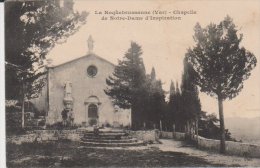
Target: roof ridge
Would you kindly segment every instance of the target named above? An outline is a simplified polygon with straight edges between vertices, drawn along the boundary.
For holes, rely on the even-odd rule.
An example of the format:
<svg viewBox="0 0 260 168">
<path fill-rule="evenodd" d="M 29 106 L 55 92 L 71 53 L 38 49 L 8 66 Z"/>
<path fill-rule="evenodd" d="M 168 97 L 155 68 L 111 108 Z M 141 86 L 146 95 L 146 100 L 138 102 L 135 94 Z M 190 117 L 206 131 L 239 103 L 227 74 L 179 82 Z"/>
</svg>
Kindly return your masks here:
<svg viewBox="0 0 260 168">
<path fill-rule="evenodd" d="M 114 66 L 116 65 L 111 62 L 95 54 L 91 53 L 90 53 L 86 55 L 84 55 L 82 56 L 71 60 L 66 62 L 62 63 L 61 64 L 50 67 L 51 68 L 56 68 L 64 65 L 78 60 L 83 58 L 93 56 L 110 64 Z"/>
</svg>

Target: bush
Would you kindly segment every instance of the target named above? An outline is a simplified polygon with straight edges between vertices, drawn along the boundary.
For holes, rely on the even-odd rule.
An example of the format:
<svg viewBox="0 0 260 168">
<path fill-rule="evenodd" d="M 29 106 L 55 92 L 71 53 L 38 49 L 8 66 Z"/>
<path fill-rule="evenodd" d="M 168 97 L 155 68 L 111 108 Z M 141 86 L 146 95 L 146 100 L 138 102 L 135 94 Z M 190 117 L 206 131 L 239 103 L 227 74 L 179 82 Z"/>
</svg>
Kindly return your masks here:
<svg viewBox="0 0 260 168">
<path fill-rule="evenodd" d="M 20 112 L 15 111 L 11 112 L 6 112 L 6 127 L 8 130 L 11 129 L 16 129 L 21 127 L 22 123 L 22 113 Z"/>
<path fill-rule="evenodd" d="M 111 126 L 108 122 L 107 124 L 106 122 L 105 127 L 111 127 Z"/>
<path fill-rule="evenodd" d="M 42 118 L 39 118 L 38 122 L 38 126 L 45 126 L 46 122 L 46 119 L 44 117 L 40 117 Z"/>
<path fill-rule="evenodd" d="M 16 133 L 21 134 L 18 132 L 21 132 L 22 120 L 22 112 L 21 103 L 20 103 L 17 101 L 6 101 L 5 110 L 6 108 L 6 126 L 7 134 L 9 131 L 12 135 L 12 133 Z M 35 114 L 40 114 L 31 102 L 26 102 L 25 105 L 24 112 L 25 110 L 24 117 L 24 126 L 27 127 L 37 128 L 37 126 L 43 126 L 45 125 L 45 117 L 43 116 L 42 115 L 40 119 L 40 116 Z M 39 118 L 37 117 L 39 116 L 40 120 L 35 118 Z"/>
<path fill-rule="evenodd" d="M 90 119 L 89 122 L 90 125 L 94 125 L 97 124 L 97 120 L 95 119 Z"/>
</svg>

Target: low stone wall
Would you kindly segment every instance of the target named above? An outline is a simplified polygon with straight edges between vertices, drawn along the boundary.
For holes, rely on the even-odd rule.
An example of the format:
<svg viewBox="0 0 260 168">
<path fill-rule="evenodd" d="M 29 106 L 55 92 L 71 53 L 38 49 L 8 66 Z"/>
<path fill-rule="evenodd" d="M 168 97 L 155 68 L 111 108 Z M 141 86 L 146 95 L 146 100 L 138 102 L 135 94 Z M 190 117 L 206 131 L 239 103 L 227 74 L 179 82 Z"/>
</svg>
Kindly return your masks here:
<svg viewBox="0 0 260 168">
<path fill-rule="evenodd" d="M 27 134 L 23 135 L 13 136 L 7 136 L 6 141 L 7 139 L 7 143 L 13 143 L 17 144 L 34 142 L 37 141 L 41 142 L 42 141 L 52 141 L 60 139 L 67 139 L 73 141 L 79 141 L 83 135 L 83 132 L 79 130 L 35 130 L 33 131 L 28 131 Z"/>
<path fill-rule="evenodd" d="M 185 133 L 177 132 L 174 133 L 174 138 L 177 140 L 184 140 L 185 138 Z"/>
<path fill-rule="evenodd" d="M 256 145 L 245 143 L 229 141 L 226 141 L 226 153 L 232 155 L 242 156 L 247 157 L 255 157 L 260 158 L 260 145 Z M 220 140 L 209 139 L 199 136 L 194 136 L 194 141 L 198 141 L 197 144 L 199 149 L 205 149 L 216 152 L 219 152 L 220 148 Z M 185 138 L 185 133 L 178 132 L 172 133 L 174 132 L 170 132 L 160 131 L 160 137 L 163 138 L 169 139 L 184 140 Z"/>
<path fill-rule="evenodd" d="M 173 132 L 160 131 L 160 138 L 171 139 L 173 139 L 174 135 L 173 137 Z"/>
<path fill-rule="evenodd" d="M 169 139 L 184 140 L 185 138 L 185 133 L 177 132 L 172 132 L 160 131 L 160 137 L 163 138 Z"/>
<path fill-rule="evenodd" d="M 36 140 L 37 136 L 36 134 L 25 134 L 27 135 L 12 136 L 7 136 L 6 141 L 8 143 L 20 144 L 25 143 L 34 142 Z"/>
<path fill-rule="evenodd" d="M 31 131 L 27 131 L 26 135 L 10 136 L 6 138 L 8 143 L 13 143 L 17 144 L 28 143 L 38 141 L 38 142 L 47 141 L 54 141 L 60 139 L 67 139 L 73 141 L 79 141 L 84 135 L 84 130 L 38 130 L 35 130 Z M 157 130 L 148 130 L 144 131 L 128 131 L 131 136 L 136 138 L 145 142 L 151 142 L 155 143 L 158 142 L 159 138 L 159 131 Z"/>
<path fill-rule="evenodd" d="M 138 139 L 143 141 L 146 142 L 150 142 L 157 143 L 159 139 L 159 131 L 157 130 L 146 130 L 144 131 L 131 131 L 129 132 L 130 136 L 131 136 Z"/>
<path fill-rule="evenodd" d="M 231 155 L 235 155 L 247 157 L 255 157 L 260 158 L 260 145 L 256 145 L 245 143 L 229 141 L 226 141 L 226 153 Z M 207 139 L 199 136 L 198 139 L 198 146 L 199 148 L 206 149 L 219 152 L 220 147 L 220 140 L 217 140 Z"/>
<path fill-rule="evenodd" d="M 198 140 L 198 148 L 211 150 L 212 151 L 219 151 L 220 147 L 220 142 L 219 140 L 209 139 L 208 139 L 198 136 L 197 140 L 195 139 L 197 142 Z"/>
</svg>

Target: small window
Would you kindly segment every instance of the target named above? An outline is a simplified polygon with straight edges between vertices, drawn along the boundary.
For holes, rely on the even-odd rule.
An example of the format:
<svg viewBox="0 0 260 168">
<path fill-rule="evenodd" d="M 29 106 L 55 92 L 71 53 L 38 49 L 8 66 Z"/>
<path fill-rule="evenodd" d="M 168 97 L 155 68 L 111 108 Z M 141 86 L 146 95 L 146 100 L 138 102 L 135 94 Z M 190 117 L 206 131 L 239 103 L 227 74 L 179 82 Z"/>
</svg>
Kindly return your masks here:
<svg viewBox="0 0 260 168">
<path fill-rule="evenodd" d="M 95 77 L 97 73 L 97 69 L 96 66 L 92 65 L 87 68 L 87 72 L 88 76 L 93 77 Z"/>
</svg>

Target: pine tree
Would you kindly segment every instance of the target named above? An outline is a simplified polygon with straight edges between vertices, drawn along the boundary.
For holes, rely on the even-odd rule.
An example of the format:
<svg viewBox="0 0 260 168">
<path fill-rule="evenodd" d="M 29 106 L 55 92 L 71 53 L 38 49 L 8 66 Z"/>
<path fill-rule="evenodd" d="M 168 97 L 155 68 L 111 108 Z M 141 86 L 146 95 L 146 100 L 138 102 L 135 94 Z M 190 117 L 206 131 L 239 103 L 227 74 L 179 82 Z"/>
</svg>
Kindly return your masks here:
<svg viewBox="0 0 260 168">
<path fill-rule="evenodd" d="M 64 7 L 60 7 L 60 0 L 54 0 L 50 1 L 42 0 L 32 0 L 28 1 L 7 1 L 5 4 L 5 31 L 6 37 L 5 39 L 6 63 L 6 99 L 21 99 L 21 92 L 24 90 L 23 83 L 27 82 L 30 87 L 28 87 L 25 94 L 27 98 L 37 95 L 40 91 L 44 84 L 44 80 L 39 80 L 35 83 L 36 79 L 41 76 L 43 71 L 35 68 L 44 65 L 45 57 L 48 53 L 55 45 L 58 42 L 63 42 L 71 35 L 76 32 L 81 25 L 85 23 L 87 13 L 83 12 L 84 13 L 73 12 L 73 2 L 70 0 L 65 1 Z"/>
<path fill-rule="evenodd" d="M 118 64 L 115 69 L 112 75 L 107 78 L 106 82 L 108 87 L 104 92 L 111 97 L 114 104 L 119 106 L 121 108 L 127 109 L 131 108 L 132 117 L 132 128 L 135 129 L 141 128 L 144 120 L 143 117 L 145 101 L 145 97 L 147 96 L 146 81 L 146 74 L 144 64 L 142 58 L 141 59 L 142 51 L 141 46 L 134 42 L 131 42 L 131 46 L 126 53 L 122 61 L 119 60 Z"/>
<path fill-rule="evenodd" d="M 189 61 L 197 74 L 196 80 L 196 84 L 201 88 L 201 91 L 206 93 L 217 98 L 218 102 L 220 121 L 221 135 L 220 152 L 225 154 L 225 132 L 223 108 L 223 101 L 227 99 L 231 99 L 237 96 L 243 87 L 243 81 L 249 78 L 251 71 L 256 65 L 257 61 L 255 56 L 251 52 L 247 51 L 244 47 L 240 47 L 240 43 L 242 40 L 242 33 L 239 37 L 237 34 L 237 29 L 231 18 L 228 15 L 225 19 L 218 24 L 214 24 L 212 23 L 205 28 L 202 28 L 198 23 L 194 29 L 195 33 L 193 37 L 196 43 L 194 48 L 188 50 L 187 55 Z"/>
</svg>

